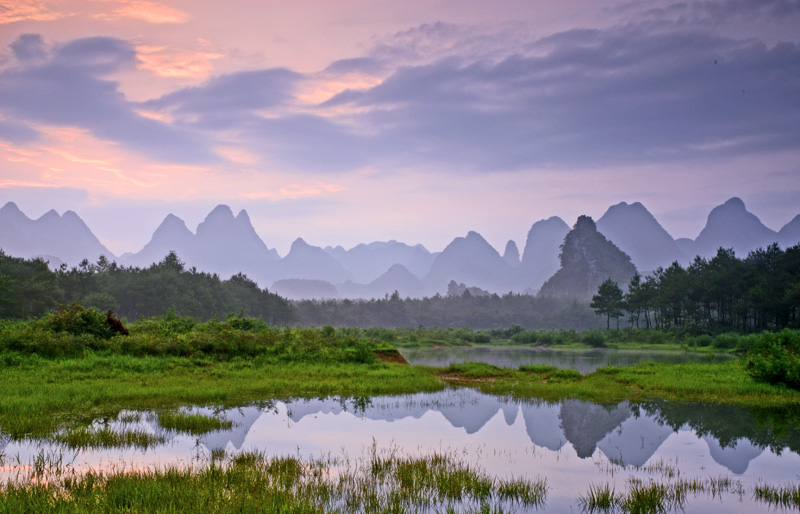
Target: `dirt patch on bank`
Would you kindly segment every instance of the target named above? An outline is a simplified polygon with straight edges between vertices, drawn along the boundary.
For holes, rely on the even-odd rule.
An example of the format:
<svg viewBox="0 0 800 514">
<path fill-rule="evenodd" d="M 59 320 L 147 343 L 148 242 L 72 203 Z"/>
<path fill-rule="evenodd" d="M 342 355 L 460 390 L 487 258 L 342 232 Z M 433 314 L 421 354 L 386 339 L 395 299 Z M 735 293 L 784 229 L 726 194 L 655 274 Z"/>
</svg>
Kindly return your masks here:
<svg viewBox="0 0 800 514">
<path fill-rule="evenodd" d="M 375 350 L 375 355 L 378 360 L 384 362 L 403 364 L 407 365 L 409 364 L 403 356 L 395 348 L 390 350 Z"/>
</svg>

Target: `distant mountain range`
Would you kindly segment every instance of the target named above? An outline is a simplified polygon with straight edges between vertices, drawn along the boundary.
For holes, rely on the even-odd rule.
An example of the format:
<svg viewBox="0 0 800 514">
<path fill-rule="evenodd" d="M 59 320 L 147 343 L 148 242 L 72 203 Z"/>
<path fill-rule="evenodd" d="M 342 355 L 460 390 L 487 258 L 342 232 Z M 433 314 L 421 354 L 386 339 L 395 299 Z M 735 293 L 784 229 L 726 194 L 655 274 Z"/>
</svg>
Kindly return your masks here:
<svg viewBox="0 0 800 514">
<path fill-rule="evenodd" d="M 174 250 L 189 268 L 216 273 L 225 278 L 240 272 L 287 298 L 382 298 L 396 291 L 402 297 L 419 297 L 447 293 L 450 282 L 502 295 L 509 292 L 535 294 L 542 288 L 546 294 L 586 297 L 585 293 L 567 292 L 569 287 L 543 286 L 562 270 L 562 248 L 571 226 L 556 216 L 532 224 L 521 255 L 516 242 L 508 241 L 502 255 L 475 231 L 456 238 L 441 253 L 432 253 L 422 246 L 393 241 L 360 244 L 348 250 L 340 246 L 320 248 L 297 238 L 287 255 L 281 258 L 275 249 L 270 249 L 256 233 L 245 210 L 235 215 L 228 206 L 218 205 L 192 233 L 180 218 L 170 213 L 157 228 L 150 241 L 138 252 L 117 257 L 106 249 L 76 213 L 67 210 L 62 216 L 52 210 L 36 220 L 29 219 L 10 201 L 0 209 L 0 247 L 7 254 L 26 258 L 41 257 L 57 268 L 62 262 L 72 267 L 85 258 L 93 262 L 101 255 L 127 266 L 147 267 Z M 776 232 L 764 226 L 739 198 L 732 198 L 710 212 L 705 227 L 696 239 L 674 239 L 640 202 L 612 205 L 595 224 L 597 234 L 630 259 L 629 264 L 643 274 L 677 261 L 686 266 L 697 255 L 711 258 L 719 247 L 733 248 L 738 257 L 775 242 L 785 247 L 800 243 L 800 214 Z M 606 246 L 597 243 L 582 249 L 592 252 Z M 587 262 L 601 263 L 590 255 Z M 620 277 L 631 273 L 631 266 Z M 585 288 L 597 287 L 587 282 Z"/>
</svg>

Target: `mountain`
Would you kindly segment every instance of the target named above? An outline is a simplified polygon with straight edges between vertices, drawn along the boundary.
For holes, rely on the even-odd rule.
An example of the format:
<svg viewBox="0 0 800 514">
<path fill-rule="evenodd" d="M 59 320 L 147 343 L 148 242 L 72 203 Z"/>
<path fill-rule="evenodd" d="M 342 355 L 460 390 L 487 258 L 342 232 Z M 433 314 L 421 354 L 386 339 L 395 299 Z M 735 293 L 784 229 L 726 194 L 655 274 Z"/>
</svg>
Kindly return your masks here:
<svg viewBox="0 0 800 514">
<path fill-rule="evenodd" d="M 545 297 L 569 297 L 581 300 L 590 300 L 602 282 L 610 278 L 625 288 L 636 271 L 630 257 L 609 241 L 598 231 L 593 220 L 587 216 L 580 216 L 574 227 L 565 237 L 560 258 L 561 267 L 541 288 L 538 295 Z"/>
<path fill-rule="evenodd" d="M 471 230 L 466 237 L 459 237 L 453 240 L 435 259 L 428 274 L 423 282 L 438 292 L 444 291 L 448 283 L 452 280 L 498 293 L 508 292 L 516 285 L 514 269 L 481 235 Z"/>
<path fill-rule="evenodd" d="M 396 290 L 401 298 L 419 298 L 426 295 L 426 289 L 422 281 L 401 264 L 396 264 L 391 267 L 385 273 L 368 284 L 357 284 L 349 281 L 338 287 L 342 298 L 383 298 L 387 295 L 392 295 Z"/>
<path fill-rule="evenodd" d="M 305 279 L 320 280 L 335 284 L 343 283 L 354 278 L 350 272 L 346 270 L 341 263 L 322 248 L 309 245 L 302 238 L 298 238 L 292 244 L 289 252 L 284 258 L 277 262 L 271 275 L 273 280 L 292 279 Z"/>
<path fill-rule="evenodd" d="M 187 228 L 184 221 L 172 214 L 167 215 L 154 233 L 150 241 L 138 252 L 124 260 L 125 264 L 145 267 L 155 262 L 160 262 L 169 251 L 174 250 L 188 267 L 195 267 L 202 271 L 219 274 L 222 278 L 227 278 L 240 272 L 264 286 L 269 281 L 271 269 L 279 259 L 277 252 L 268 248 L 256 233 L 246 211 L 241 210 L 236 217 L 227 205 L 217 205 L 198 226 L 195 235 Z"/>
<path fill-rule="evenodd" d="M 676 245 L 681 252 L 690 260 L 694 260 L 694 256 L 698 256 L 697 246 L 694 240 L 687 238 L 679 238 L 675 240 Z"/>
<path fill-rule="evenodd" d="M 196 253 L 194 235 L 186 226 L 185 221 L 172 214 L 168 214 L 153 234 L 150 241 L 138 252 L 132 255 L 122 258 L 125 264 L 133 266 L 146 267 L 155 262 L 160 262 L 170 251 L 174 251 L 182 259 L 193 259 Z"/>
<path fill-rule="evenodd" d="M 568 225 L 559 217 L 554 216 L 545 220 L 541 220 L 533 224 L 528 234 L 519 270 L 520 281 L 523 288 L 527 288 L 533 292 L 537 291 L 547 279 L 557 272 L 560 266 L 559 256 L 560 252 L 560 246 L 570 229 Z"/>
<path fill-rule="evenodd" d="M 363 284 L 370 283 L 386 272 L 395 264 L 400 264 L 419 278 L 424 277 L 428 272 L 435 257 L 422 245 L 412 246 L 392 240 L 387 242 L 375 242 L 368 244 L 360 244 L 346 252 L 340 245 L 334 248 L 328 247 L 325 250 L 336 259 L 353 275 L 356 282 Z"/>
<path fill-rule="evenodd" d="M 637 202 L 629 205 L 624 201 L 609 208 L 606 212 L 597 222 L 597 229 L 608 239 L 618 246 L 620 250 L 628 254 L 636 267 L 644 273 L 652 271 L 659 267 L 665 268 L 676 261 L 686 264 L 688 260 L 670 235 L 641 203 Z"/>
<path fill-rule="evenodd" d="M 323 280 L 287 278 L 276 281 L 269 289 L 269 291 L 289 300 L 318 299 L 334 299 L 340 297 L 335 286 Z"/>
<path fill-rule="evenodd" d="M 503 257 L 511 266 L 515 268 L 519 267 L 521 263 L 519 250 L 516 244 L 513 240 L 509 240 L 506 245 Z"/>
<path fill-rule="evenodd" d="M 741 199 L 734 197 L 712 210 L 707 219 L 706 225 L 695 240 L 698 254 L 705 257 L 713 257 L 717 252 L 718 248 L 732 248 L 738 257 L 746 257 L 749 252 L 758 248 L 763 248 L 778 241 L 778 234 L 762 224 L 758 217 L 746 210 L 744 203 Z"/>
<path fill-rule="evenodd" d="M 7 254 L 19 257 L 30 258 L 45 256 L 51 256 L 71 266 L 78 265 L 84 258 L 94 263 L 102 254 L 111 259 L 115 259 L 114 255 L 103 245 L 75 212 L 67 211 L 61 216 L 53 209 L 34 221 L 25 216 L 13 202 L 7 202 L 0 210 L 0 247 Z"/>
<path fill-rule="evenodd" d="M 796 245 L 800 242 L 800 215 L 798 215 L 778 231 L 778 242 L 782 247 L 787 248 Z"/>
</svg>

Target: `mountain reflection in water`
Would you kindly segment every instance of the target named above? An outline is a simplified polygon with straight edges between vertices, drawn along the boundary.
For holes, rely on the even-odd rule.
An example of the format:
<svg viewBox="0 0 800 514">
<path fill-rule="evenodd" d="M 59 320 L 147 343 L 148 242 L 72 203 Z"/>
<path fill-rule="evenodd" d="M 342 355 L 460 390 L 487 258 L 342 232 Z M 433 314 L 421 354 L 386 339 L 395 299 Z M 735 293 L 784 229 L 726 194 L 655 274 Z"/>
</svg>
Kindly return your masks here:
<svg viewBox="0 0 800 514">
<path fill-rule="evenodd" d="M 420 420 L 419 430 L 426 430 L 424 418 L 432 413 L 439 413 L 450 426 L 475 434 L 500 413 L 502 421 L 511 428 L 521 416 L 528 439 L 535 446 L 558 452 L 568 442 L 580 459 L 589 459 L 599 449 L 609 460 L 624 466 L 644 466 L 669 436 L 681 430 L 690 430 L 708 444 L 709 452 L 714 461 L 736 474 L 744 473 L 750 461 L 768 450 L 778 455 L 787 449 L 797 454 L 800 447 L 797 412 L 755 410 L 732 406 L 713 406 L 656 402 L 639 404 L 600 405 L 576 400 L 568 400 L 558 403 L 522 401 L 488 395 L 469 389 L 459 389 L 430 394 L 364 399 L 298 399 L 284 402 L 287 422 L 297 424 L 304 420 L 315 423 L 322 439 L 326 439 L 327 425 L 335 416 L 348 415 L 364 421 L 391 423 L 408 419 Z M 200 437 L 199 442 L 210 449 L 231 447 L 240 450 L 246 439 L 259 429 L 255 423 L 264 416 L 278 415 L 277 406 L 272 408 L 246 407 L 222 412 L 223 417 L 234 422 L 232 430 L 214 432 Z M 370 433 L 370 426 L 362 424 L 365 435 Z M 335 441 L 331 441 L 331 450 L 338 449 Z M 161 434 L 169 437 L 170 433 L 157 428 Z M 380 426 L 373 429 L 380 435 Z"/>
</svg>

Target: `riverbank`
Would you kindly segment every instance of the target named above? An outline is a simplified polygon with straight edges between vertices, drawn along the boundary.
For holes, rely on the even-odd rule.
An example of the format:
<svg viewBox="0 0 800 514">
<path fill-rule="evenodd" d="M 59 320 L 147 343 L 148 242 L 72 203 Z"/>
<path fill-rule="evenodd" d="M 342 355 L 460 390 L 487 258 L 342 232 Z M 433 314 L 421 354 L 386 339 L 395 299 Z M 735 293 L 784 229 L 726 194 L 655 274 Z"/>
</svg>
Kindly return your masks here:
<svg viewBox="0 0 800 514">
<path fill-rule="evenodd" d="M 584 375 L 574 370 L 527 364 L 511 370 L 480 363 L 451 365 L 445 368 L 404 365 L 387 342 L 384 329 L 277 328 L 252 318 L 232 317 L 222 322 L 199 323 L 189 318 L 170 316 L 142 321 L 131 326 L 129 336 L 109 331 L 105 315 L 76 305 L 38 320 L 0 323 L 0 432 L 13 438 L 50 437 L 58 430 L 84 425 L 98 419 L 115 418 L 122 410 L 161 410 L 194 405 L 232 406 L 296 397 L 362 397 L 435 391 L 447 387 L 475 387 L 486 393 L 552 401 L 571 398 L 606 404 L 624 400 L 639 401 L 658 400 L 731 404 L 764 408 L 800 408 L 800 390 L 755 381 L 741 360 L 722 363 L 642 364 L 626 367 L 605 367 Z M 742 336 L 737 344 L 752 344 L 757 336 Z M 796 333 L 780 333 L 794 339 Z"/>
<path fill-rule="evenodd" d="M 574 370 L 532 365 L 510 369 L 481 364 L 456 364 L 443 369 L 377 361 L 365 364 L 340 362 L 320 363 L 287 362 L 274 364 L 262 359 L 238 358 L 222 361 L 203 358 L 103 355 L 88 353 L 80 358 L 43 359 L 33 356 L 15 356 L 14 365 L 4 365 L 0 371 L 0 432 L 13 437 L 49 437 L 60 428 L 87 424 L 97 419 L 115 418 L 121 411 L 131 409 L 168 409 L 189 405 L 232 406 L 284 398 L 337 396 L 356 397 L 436 391 L 446 387 L 475 387 L 486 393 L 552 401 L 571 398 L 603 403 L 656 400 L 731 404 L 764 408 L 800 408 L 800 392 L 783 387 L 754 382 L 740 361 L 709 364 L 666 364 L 646 363 L 628 367 L 606 367 L 584 376 Z"/>
</svg>

